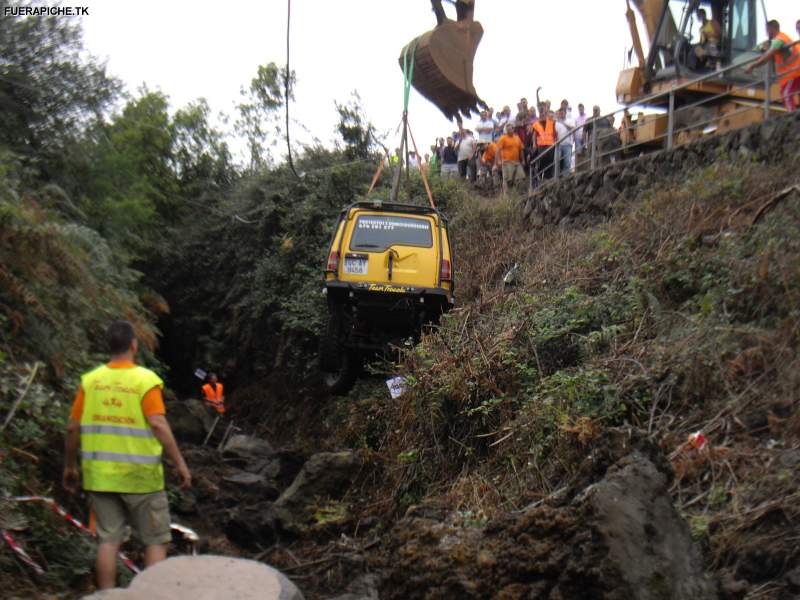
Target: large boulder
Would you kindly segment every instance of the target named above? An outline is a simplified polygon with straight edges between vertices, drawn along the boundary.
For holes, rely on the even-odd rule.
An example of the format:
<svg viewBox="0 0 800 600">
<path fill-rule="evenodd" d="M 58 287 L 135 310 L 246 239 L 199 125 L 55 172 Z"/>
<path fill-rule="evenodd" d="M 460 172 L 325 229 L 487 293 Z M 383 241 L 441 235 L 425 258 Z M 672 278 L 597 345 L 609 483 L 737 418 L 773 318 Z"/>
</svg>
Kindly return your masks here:
<svg viewBox="0 0 800 600">
<path fill-rule="evenodd" d="M 193 399 L 189 399 L 184 401 L 169 403 L 167 407 L 167 418 L 174 435 L 177 440 L 194 444 L 201 444 L 204 440 L 213 420 L 201 401 Z"/>
<path fill-rule="evenodd" d="M 701 555 L 691 540 L 688 527 L 673 508 L 668 492 L 669 475 L 665 463 L 635 451 L 609 467 L 601 481 L 567 497 L 561 497 L 494 521 L 482 529 L 464 525 L 456 520 L 443 520 L 413 513 L 396 524 L 387 540 L 386 573 L 381 582 L 380 597 L 384 600 L 426 598 L 454 598 L 473 600 L 486 598 L 560 600 L 585 597 L 609 600 L 711 600 L 717 597 L 714 585 L 705 577 Z"/>
<path fill-rule="evenodd" d="M 292 537 L 301 533 L 309 526 L 314 525 L 314 510 L 318 503 L 327 499 L 339 499 L 345 494 L 362 463 L 353 452 L 314 454 L 304 465 L 292 483 L 273 504 L 265 500 L 269 497 L 266 493 L 256 502 L 238 502 L 227 511 L 224 526 L 225 535 L 237 545 L 250 549 L 271 545 L 281 537 Z M 235 475 L 236 481 L 224 481 L 224 483 L 236 485 L 245 492 L 250 487 L 259 485 L 259 474 L 241 472 Z"/>
<path fill-rule="evenodd" d="M 87 597 L 88 600 L 176 600 L 180 599 L 203 600 L 216 600 L 226 598 L 241 600 L 303 600 L 303 595 L 287 577 L 272 567 L 255 561 L 210 555 L 174 557 L 150 567 L 135 577 L 127 589 L 116 589 L 99 592 Z"/>
<path fill-rule="evenodd" d="M 286 530 L 295 530 L 301 528 L 308 519 L 308 509 L 320 498 L 341 498 L 346 492 L 361 467 L 361 462 L 355 453 L 346 451 L 333 453 L 321 453 L 313 455 L 305 464 L 290 486 L 281 495 L 273 506 L 276 516 Z"/>
<path fill-rule="evenodd" d="M 704 577 L 702 556 L 691 538 L 688 526 L 675 510 L 668 492 L 668 476 L 657 469 L 654 463 L 635 452 L 620 461 L 601 482 L 587 490 L 585 498 L 593 512 L 592 529 L 600 535 L 608 552 L 606 559 L 618 570 L 624 583 L 632 592 L 631 599 L 651 600 L 692 598 L 696 600 L 715 597 L 711 583 Z"/>
<path fill-rule="evenodd" d="M 253 436 L 238 434 L 230 437 L 227 441 L 222 451 L 224 456 L 241 459 L 249 462 L 253 462 L 271 455 L 274 451 L 272 445 L 264 439 Z"/>
<path fill-rule="evenodd" d="M 223 486 L 252 495 L 256 495 L 259 499 L 274 500 L 279 496 L 279 491 L 274 481 L 268 479 L 263 475 L 256 473 L 231 469 L 222 478 Z"/>
</svg>

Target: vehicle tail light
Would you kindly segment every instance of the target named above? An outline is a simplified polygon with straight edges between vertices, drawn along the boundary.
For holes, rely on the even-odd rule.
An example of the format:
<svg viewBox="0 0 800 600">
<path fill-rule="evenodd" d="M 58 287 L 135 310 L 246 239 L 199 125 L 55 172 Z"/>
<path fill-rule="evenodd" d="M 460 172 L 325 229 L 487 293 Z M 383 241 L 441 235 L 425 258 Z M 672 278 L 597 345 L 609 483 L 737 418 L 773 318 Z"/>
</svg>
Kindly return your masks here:
<svg viewBox="0 0 800 600">
<path fill-rule="evenodd" d="M 326 268 L 326 271 L 332 272 L 336 272 L 338 270 L 339 260 L 340 256 L 338 251 L 332 251 L 329 255 Z"/>
<path fill-rule="evenodd" d="M 444 281 L 449 281 L 452 279 L 451 270 L 451 262 L 446 259 L 442 259 L 440 267 L 440 279 Z"/>
</svg>

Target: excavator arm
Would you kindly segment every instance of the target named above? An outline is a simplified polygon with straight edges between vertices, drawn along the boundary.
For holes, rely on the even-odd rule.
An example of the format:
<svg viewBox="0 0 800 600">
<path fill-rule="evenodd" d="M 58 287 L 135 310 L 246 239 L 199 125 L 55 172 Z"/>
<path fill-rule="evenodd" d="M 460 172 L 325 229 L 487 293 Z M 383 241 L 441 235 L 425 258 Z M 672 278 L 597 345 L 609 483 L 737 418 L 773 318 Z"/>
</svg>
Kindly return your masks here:
<svg viewBox="0 0 800 600">
<path fill-rule="evenodd" d="M 456 21 L 473 20 L 474 14 L 474 8 L 475 0 L 459 0 L 455 2 L 457 16 Z M 437 24 L 440 25 L 444 23 L 447 19 L 447 17 L 442 6 L 442 0 L 431 0 L 432 7 L 437 19 Z"/>
<path fill-rule="evenodd" d="M 401 52 L 399 62 L 402 69 L 407 49 L 409 56 L 414 55 L 415 61 L 412 85 L 443 112 L 448 119 L 458 118 L 461 113 L 467 117 L 486 105 L 477 94 L 472 81 L 474 57 L 483 34 L 482 26 L 474 20 L 474 10 L 475 0 L 459 0 L 455 2 L 456 20 L 449 19 L 444 11 L 441 0 L 430 0 L 437 22 L 436 27 L 413 40 Z"/>
<path fill-rule="evenodd" d="M 655 38 L 661 16 L 666 0 L 631 0 L 636 7 L 644 22 L 647 33 L 649 43 L 652 44 Z"/>
</svg>

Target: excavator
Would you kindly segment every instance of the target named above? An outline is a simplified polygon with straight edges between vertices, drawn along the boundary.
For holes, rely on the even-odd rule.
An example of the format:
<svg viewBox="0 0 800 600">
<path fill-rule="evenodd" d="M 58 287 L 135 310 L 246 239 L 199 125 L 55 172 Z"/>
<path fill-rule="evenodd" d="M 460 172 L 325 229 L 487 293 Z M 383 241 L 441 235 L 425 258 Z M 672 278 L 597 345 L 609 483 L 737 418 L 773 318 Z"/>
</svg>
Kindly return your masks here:
<svg viewBox="0 0 800 600">
<path fill-rule="evenodd" d="M 629 27 L 638 64 L 621 72 L 616 87 L 617 100 L 621 104 L 665 109 L 669 105 L 666 94 L 652 100 L 647 97 L 684 85 L 674 96 L 675 108 L 698 106 L 690 111 L 678 111 L 675 115 L 692 122 L 712 121 L 729 113 L 737 116 L 718 121 L 717 133 L 763 121 L 764 87 L 756 85 L 764 79 L 763 72 L 747 73 L 744 68 L 728 70 L 693 83 L 697 79 L 753 58 L 759 54 L 758 39 L 764 36 L 764 28 L 767 18 L 763 0 L 626 0 Z M 636 128 L 636 144 L 663 143 L 663 131 L 666 126 L 666 115 L 646 115 L 643 120 L 652 126 Z M 714 23 L 717 38 L 709 51 L 701 50 L 701 14 Z M 645 55 L 631 3 L 642 16 L 650 51 Z M 771 110 L 781 112 L 779 87 L 775 82 L 770 89 Z M 690 141 L 695 136 L 687 135 L 683 140 Z"/>
<path fill-rule="evenodd" d="M 667 108 L 666 95 L 652 100 L 647 97 L 688 83 L 697 78 L 755 57 L 758 52 L 757 43 L 767 19 L 763 0 L 626 0 L 631 37 L 638 64 L 620 72 L 616 90 L 618 102 L 622 105 Z M 481 24 L 474 20 L 475 0 L 447 0 L 455 4 L 456 20 L 449 19 L 442 6 L 442 0 L 430 0 L 438 23 L 434 28 L 411 41 L 402 51 L 399 60 L 401 68 L 411 59 L 414 63 L 412 85 L 443 112 L 448 119 L 466 117 L 486 106 L 475 90 L 472 79 L 474 58 L 483 33 Z M 726 113 L 736 113 L 736 119 L 722 120 L 720 130 L 742 127 L 763 119 L 764 89 L 756 84 L 764 78 L 758 72 L 749 74 L 743 69 L 734 69 L 686 86 L 675 94 L 675 107 L 680 108 L 706 100 L 701 108 L 679 112 L 681 119 L 698 121 L 698 111 L 709 121 Z M 636 144 L 663 144 L 666 115 L 640 115 L 643 120 L 636 129 Z M 709 51 L 699 52 L 700 10 L 716 24 L 718 40 Z M 632 5 L 638 10 L 644 24 L 649 51 L 645 55 Z M 773 83 L 770 93 L 773 110 L 781 111 L 779 86 Z"/>
<path fill-rule="evenodd" d="M 412 85 L 425 97 L 441 110 L 449 120 L 470 117 L 472 113 L 488 106 L 478 95 L 473 84 L 473 61 L 483 33 L 483 28 L 474 18 L 475 0 L 455 0 L 456 20 L 448 18 L 442 6 L 442 0 L 430 0 L 437 20 L 436 27 L 411 41 L 402 51 L 399 60 L 401 68 L 408 65 L 410 60 L 414 62 Z"/>
</svg>

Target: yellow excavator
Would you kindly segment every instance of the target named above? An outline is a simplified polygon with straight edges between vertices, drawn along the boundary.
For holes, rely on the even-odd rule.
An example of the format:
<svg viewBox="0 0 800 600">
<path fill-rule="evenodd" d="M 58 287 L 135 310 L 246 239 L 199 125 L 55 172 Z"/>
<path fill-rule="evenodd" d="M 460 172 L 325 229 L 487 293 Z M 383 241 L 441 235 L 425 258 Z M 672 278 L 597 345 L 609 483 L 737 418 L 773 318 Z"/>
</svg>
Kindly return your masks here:
<svg viewBox="0 0 800 600">
<path fill-rule="evenodd" d="M 619 104 L 667 108 L 668 102 L 666 94 L 651 100 L 647 97 L 682 86 L 674 95 L 675 108 L 701 103 L 707 121 L 730 113 L 736 113 L 735 123 L 728 123 L 727 129 L 742 127 L 763 120 L 764 87 L 757 84 L 765 79 L 762 73 L 747 73 L 744 68 L 726 69 L 758 56 L 758 39 L 763 36 L 767 19 L 763 0 L 626 0 L 628 21 L 638 65 L 624 70 L 619 75 L 616 91 Z M 663 140 L 663 130 L 666 124 L 666 115 L 650 115 L 645 117 L 655 126 L 637 128 L 637 144 L 646 143 L 648 135 L 653 135 L 653 141 Z M 631 3 L 635 6 L 642 17 L 650 49 L 645 55 Z M 779 85 L 773 84 L 770 91 L 772 110 L 781 112 Z M 712 32 L 713 40 L 703 39 L 704 20 L 709 22 L 705 29 Z M 718 132 L 726 129 L 724 119 Z M 707 75 L 712 75 L 699 81 L 692 81 Z"/>
<path fill-rule="evenodd" d="M 448 119 L 459 119 L 460 115 L 469 118 L 472 112 L 488 106 L 478 95 L 473 84 L 473 61 L 483 33 L 483 28 L 474 18 L 475 0 L 455 0 L 456 20 L 448 18 L 442 6 L 442 0 L 430 0 L 437 20 L 436 27 L 411 41 L 402 51 L 399 60 L 401 68 L 407 67 L 410 60 L 414 62 L 412 85 L 443 112 Z"/>
<path fill-rule="evenodd" d="M 624 70 L 619 75 L 616 91 L 619 104 L 665 109 L 668 103 L 666 94 L 653 99 L 648 97 L 681 86 L 674 95 L 675 109 L 706 102 L 693 113 L 702 112 L 708 121 L 729 113 L 737 115 L 728 124 L 728 128 L 738 128 L 762 120 L 765 90 L 757 85 L 763 78 L 762 74 L 727 68 L 755 57 L 759 52 L 757 45 L 767 19 L 763 0 L 626 0 L 628 21 L 638 65 Z M 486 106 L 473 86 L 473 61 L 483 33 L 481 24 L 474 20 L 475 0 L 448 0 L 456 7 L 456 20 L 448 18 L 442 6 L 442 0 L 430 0 L 438 23 L 434 28 L 411 41 L 402 51 L 399 60 L 401 68 L 414 62 L 412 85 L 443 112 L 448 119 L 466 117 Z M 654 145 L 663 143 L 666 115 L 638 115 L 645 118 L 637 129 L 635 144 L 647 143 L 649 135 Z M 646 32 L 649 51 L 645 55 L 632 4 L 640 13 Z M 779 86 L 773 83 L 770 92 L 771 107 L 777 112 L 781 111 Z M 713 25 L 713 40 L 703 39 L 703 18 Z M 681 118 L 700 120 L 688 110 L 681 113 Z M 715 72 L 720 74 L 692 83 L 695 79 Z M 718 132 L 726 130 L 725 121 L 720 121 Z"/>
</svg>

